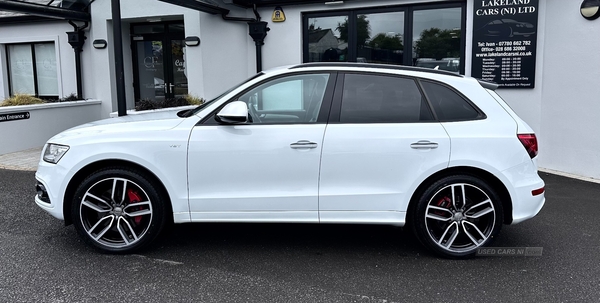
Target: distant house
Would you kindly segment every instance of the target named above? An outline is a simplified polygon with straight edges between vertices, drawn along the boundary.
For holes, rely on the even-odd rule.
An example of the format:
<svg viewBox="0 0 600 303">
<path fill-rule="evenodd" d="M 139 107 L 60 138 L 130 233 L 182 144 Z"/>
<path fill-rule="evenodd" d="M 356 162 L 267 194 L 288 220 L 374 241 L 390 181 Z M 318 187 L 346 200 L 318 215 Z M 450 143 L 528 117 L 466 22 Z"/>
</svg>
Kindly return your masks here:
<svg viewBox="0 0 600 303">
<path fill-rule="evenodd" d="M 333 33 L 332 29 L 319 29 L 315 30 L 309 30 L 308 37 L 308 45 L 310 61 L 339 61 L 340 47 L 339 49 L 340 43 L 337 37 Z M 347 42 L 345 45 L 347 46 Z"/>
</svg>

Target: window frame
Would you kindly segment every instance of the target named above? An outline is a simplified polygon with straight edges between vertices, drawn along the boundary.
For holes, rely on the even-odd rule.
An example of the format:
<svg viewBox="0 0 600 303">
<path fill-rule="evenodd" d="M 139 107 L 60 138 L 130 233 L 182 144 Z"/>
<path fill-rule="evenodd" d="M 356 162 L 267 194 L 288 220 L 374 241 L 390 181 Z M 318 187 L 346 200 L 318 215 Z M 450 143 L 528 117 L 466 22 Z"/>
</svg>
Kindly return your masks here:
<svg viewBox="0 0 600 303">
<path fill-rule="evenodd" d="M 461 8 L 461 31 L 460 52 L 461 60 L 459 68 L 459 73 L 465 76 L 466 58 L 466 23 L 467 5 L 466 1 L 450 1 L 442 3 L 432 3 L 428 4 L 418 3 L 397 5 L 368 7 L 351 9 L 315 11 L 305 12 L 302 13 L 302 35 L 303 39 L 302 44 L 302 57 L 303 63 L 308 63 L 309 58 L 308 47 L 308 19 L 313 18 L 326 17 L 347 16 L 349 21 L 348 24 L 348 54 L 345 62 L 356 62 L 357 58 L 356 47 L 356 21 L 357 15 L 396 12 L 404 12 L 404 31 L 403 42 L 405 50 L 412 50 L 414 46 L 413 39 L 413 13 L 417 10 L 426 10 L 452 8 Z M 413 66 L 413 56 L 412 51 L 405 51 L 403 54 L 403 65 L 408 66 Z"/>
<path fill-rule="evenodd" d="M 60 64 L 58 59 L 59 51 L 57 47 L 57 41 L 53 40 L 45 40 L 41 41 L 29 41 L 9 43 L 4 43 L 4 49 L 6 56 L 6 74 L 9 96 L 14 96 L 12 84 L 13 80 L 11 76 L 10 55 L 9 47 L 15 45 L 29 45 L 31 49 L 32 66 L 33 72 L 34 92 L 34 96 L 38 98 L 48 99 L 49 100 L 60 99 L 61 91 Z M 56 59 L 57 83 L 57 95 L 46 95 L 40 96 L 39 93 L 36 56 L 35 51 L 35 45 L 39 44 L 52 44 L 54 47 Z"/>
</svg>

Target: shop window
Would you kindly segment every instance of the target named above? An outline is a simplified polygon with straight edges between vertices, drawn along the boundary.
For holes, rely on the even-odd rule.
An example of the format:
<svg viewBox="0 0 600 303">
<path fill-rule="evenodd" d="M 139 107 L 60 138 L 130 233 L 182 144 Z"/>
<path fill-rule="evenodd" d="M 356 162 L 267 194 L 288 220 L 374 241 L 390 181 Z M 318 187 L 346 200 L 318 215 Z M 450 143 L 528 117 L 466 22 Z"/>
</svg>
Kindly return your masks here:
<svg viewBox="0 0 600 303">
<path fill-rule="evenodd" d="M 308 18 L 306 45 L 307 46 L 306 57 L 306 62 L 339 62 L 347 61 L 348 51 L 348 16 L 324 16 L 318 17 Z"/>
<path fill-rule="evenodd" d="M 25 94 L 34 95 L 38 97 L 53 98 L 58 98 L 58 82 L 56 58 L 56 52 L 54 42 L 46 43 L 18 44 L 11 44 L 6 46 L 8 60 L 8 67 L 10 95 Z"/>
<path fill-rule="evenodd" d="M 364 8 L 353 10 L 304 13 L 303 17 L 304 27 L 304 62 L 322 62 L 341 61 L 406 65 L 440 69 L 458 73 L 464 73 L 465 15 L 465 2 L 443 4 L 432 4 L 404 5 L 382 8 Z"/>
<path fill-rule="evenodd" d="M 461 64 L 461 36 L 462 32 L 461 25 L 461 7 L 456 8 L 427 9 L 421 10 L 415 10 L 413 17 L 413 35 L 414 46 L 413 65 L 422 67 L 435 68 L 459 73 Z"/>
</svg>

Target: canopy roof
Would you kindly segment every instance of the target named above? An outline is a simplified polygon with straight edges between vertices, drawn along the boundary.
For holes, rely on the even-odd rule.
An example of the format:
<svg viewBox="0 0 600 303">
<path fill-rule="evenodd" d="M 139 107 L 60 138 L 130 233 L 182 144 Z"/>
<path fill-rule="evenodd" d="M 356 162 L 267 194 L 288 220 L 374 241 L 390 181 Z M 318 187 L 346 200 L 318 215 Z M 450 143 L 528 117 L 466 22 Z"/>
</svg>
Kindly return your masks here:
<svg viewBox="0 0 600 303">
<path fill-rule="evenodd" d="M 63 20 L 82 21 L 89 21 L 91 18 L 89 13 L 87 13 L 86 9 L 93 0 L 0 0 L 0 19 L 17 19 L 25 17 L 37 16 L 38 17 Z"/>
</svg>

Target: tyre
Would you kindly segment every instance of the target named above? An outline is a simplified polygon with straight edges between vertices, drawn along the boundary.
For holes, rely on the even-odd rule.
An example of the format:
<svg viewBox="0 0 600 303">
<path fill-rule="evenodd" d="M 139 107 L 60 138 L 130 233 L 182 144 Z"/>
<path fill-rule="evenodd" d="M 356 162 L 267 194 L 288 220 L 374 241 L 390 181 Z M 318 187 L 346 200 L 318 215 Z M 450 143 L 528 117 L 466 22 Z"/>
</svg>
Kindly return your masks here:
<svg viewBox="0 0 600 303">
<path fill-rule="evenodd" d="M 163 195 L 158 191 L 159 187 L 149 178 L 140 172 L 126 168 L 113 167 L 97 171 L 88 176 L 76 190 L 71 210 L 75 228 L 83 239 L 88 243 L 104 252 L 115 253 L 131 253 L 148 245 L 158 236 L 168 221 L 167 201 Z"/>
<path fill-rule="evenodd" d="M 445 177 L 431 184 L 421 195 L 411 215 L 411 225 L 416 236 L 425 246 L 441 256 L 452 258 L 472 257 L 480 247 L 488 246 L 495 239 L 501 228 L 503 221 L 503 215 L 502 204 L 499 197 L 492 187 L 482 180 L 476 177 L 468 175 L 455 175 Z"/>
</svg>

